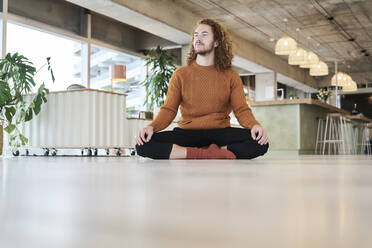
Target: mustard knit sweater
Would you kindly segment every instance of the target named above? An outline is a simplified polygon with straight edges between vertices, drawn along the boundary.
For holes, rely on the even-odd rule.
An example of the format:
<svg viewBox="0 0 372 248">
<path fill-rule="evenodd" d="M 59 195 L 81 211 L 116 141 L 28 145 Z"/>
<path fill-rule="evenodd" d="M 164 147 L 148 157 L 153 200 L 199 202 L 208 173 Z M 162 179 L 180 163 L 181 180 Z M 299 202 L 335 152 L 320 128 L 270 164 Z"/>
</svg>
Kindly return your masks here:
<svg viewBox="0 0 372 248">
<path fill-rule="evenodd" d="M 154 127 L 154 132 L 158 132 L 169 126 L 177 114 L 178 108 L 180 105 L 181 117 L 178 123 L 179 127 L 183 129 L 213 129 L 230 127 L 230 119 L 229 114 L 233 111 L 239 122 L 244 128 L 251 129 L 255 124 L 259 124 L 253 115 L 247 104 L 243 89 L 242 82 L 237 72 L 231 69 L 220 72 L 215 69 L 214 65 L 210 66 L 200 66 L 194 60 L 191 65 L 185 66 L 178 69 L 172 75 L 169 85 L 166 99 L 157 116 L 149 126 Z"/>
</svg>

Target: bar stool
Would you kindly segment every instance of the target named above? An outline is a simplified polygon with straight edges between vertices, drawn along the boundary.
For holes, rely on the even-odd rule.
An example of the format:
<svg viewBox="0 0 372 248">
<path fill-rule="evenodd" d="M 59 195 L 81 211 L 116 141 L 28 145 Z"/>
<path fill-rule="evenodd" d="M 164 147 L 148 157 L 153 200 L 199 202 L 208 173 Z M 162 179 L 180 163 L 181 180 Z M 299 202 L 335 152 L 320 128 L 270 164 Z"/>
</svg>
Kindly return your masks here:
<svg viewBox="0 0 372 248">
<path fill-rule="evenodd" d="M 325 119 L 320 117 L 317 117 L 318 121 L 317 133 L 316 138 L 316 142 L 314 154 L 318 154 L 318 146 L 319 148 L 319 154 L 321 154 L 322 148 L 324 144 L 324 133 Z"/>
<path fill-rule="evenodd" d="M 364 124 L 357 125 L 355 138 L 357 142 L 357 145 L 355 146 L 359 147 L 360 145 L 360 154 L 365 154 L 365 150 L 367 153 L 367 155 L 371 155 L 372 154 L 370 141 L 368 124 L 364 123 Z"/>
<path fill-rule="evenodd" d="M 341 147 L 342 149 L 342 154 L 347 154 L 352 152 L 354 148 L 353 141 L 353 135 L 351 121 L 346 120 L 346 119 L 342 114 L 338 113 L 329 113 L 326 117 L 324 132 L 323 138 L 320 144 L 322 144 L 322 153 L 324 156 L 327 143 L 328 145 L 328 154 L 332 153 L 331 152 L 331 145 L 333 145 L 334 154 L 341 154 Z"/>
<path fill-rule="evenodd" d="M 354 134 L 353 125 L 352 121 L 346 117 L 345 116 L 341 116 L 341 121 L 342 123 L 341 128 L 343 128 L 343 133 L 345 137 L 344 137 L 346 148 L 346 153 L 349 154 L 357 154 L 357 147 Z"/>
</svg>

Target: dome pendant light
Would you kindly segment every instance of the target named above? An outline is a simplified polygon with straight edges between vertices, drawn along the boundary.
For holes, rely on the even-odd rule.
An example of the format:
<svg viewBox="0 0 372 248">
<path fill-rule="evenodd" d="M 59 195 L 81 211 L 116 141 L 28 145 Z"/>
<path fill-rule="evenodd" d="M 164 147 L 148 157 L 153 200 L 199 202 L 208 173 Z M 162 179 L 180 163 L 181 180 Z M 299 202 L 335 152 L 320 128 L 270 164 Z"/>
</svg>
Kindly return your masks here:
<svg viewBox="0 0 372 248">
<path fill-rule="evenodd" d="M 328 75 L 328 68 L 327 64 L 321 61 L 318 61 L 320 62 L 316 65 L 311 67 L 310 70 L 310 75 L 313 76 L 323 76 Z"/>
<path fill-rule="evenodd" d="M 278 40 L 275 46 L 275 54 L 280 55 L 288 55 L 293 52 L 296 51 L 297 47 L 297 44 L 295 40 L 290 37 L 286 35 L 285 35 L 280 39 Z"/>
<path fill-rule="evenodd" d="M 307 51 L 307 58 L 305 63 L 301 64 L 300 65 L 301 68 L 310 68 L 315 65 L 319 63 L 319 59 L 317 55 L 313 52 L 311 51 Z"/>
<path fill-rule="evenodd" d="M 301 47 L 297 47 L 299 48 L 294 52 L 293 52 L 289 55 L 288 62 L 291 65 L 299 65 L 306 62 L 307 52 L 303 49 Z"/>
<path fill-rule="evenodd" d="M 275 54 L 280 55 L 288 55 L 293 52 L 296 51 L 297 47 L 297 42 L 292 38 L 287 35 L 285 35 L 280 39 L 278 40 L 275 46 Z M 287 34 L 287 19 L 282 20 L 285 22 L 285 30 Z"/>
</svg>

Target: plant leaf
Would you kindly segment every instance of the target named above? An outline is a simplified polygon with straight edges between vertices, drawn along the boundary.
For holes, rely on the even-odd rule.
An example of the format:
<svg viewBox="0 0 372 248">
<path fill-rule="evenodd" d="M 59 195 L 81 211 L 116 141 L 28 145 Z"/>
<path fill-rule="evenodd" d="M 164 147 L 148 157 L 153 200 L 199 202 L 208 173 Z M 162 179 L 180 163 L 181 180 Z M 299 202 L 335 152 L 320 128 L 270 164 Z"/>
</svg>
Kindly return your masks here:
<svg viewBox="0 0 372 248">
<path fill-rule="evenodd" d="M 20 134 L 19 133 L 19 137 L 23 146 L 27 144 L 28 142 L 28 137 L 27 139 L 24 135 Z"/>
<path fill-rule="evenodd" d="M 9 124 L 8 126 L 4 128 L 5 131 L 10 134 L 11 133 L 13 132 L 16 127 L 14 124 Z"/>
<path fill-rule="evenodd" d="M 5 110 L 5 114 L 6 118 L 10 124 L 11 122 L 12 124 L 12 120 L 15 114 L 16 110 L 14 107 L 6 107 Z"/>
<path fill-rule="evenodd" d="M 32 108 L 29 108 L 26 113 L 25 118 L 25 122 L 30 121 L 32 119 L 33 115 Z"/>
</svg>

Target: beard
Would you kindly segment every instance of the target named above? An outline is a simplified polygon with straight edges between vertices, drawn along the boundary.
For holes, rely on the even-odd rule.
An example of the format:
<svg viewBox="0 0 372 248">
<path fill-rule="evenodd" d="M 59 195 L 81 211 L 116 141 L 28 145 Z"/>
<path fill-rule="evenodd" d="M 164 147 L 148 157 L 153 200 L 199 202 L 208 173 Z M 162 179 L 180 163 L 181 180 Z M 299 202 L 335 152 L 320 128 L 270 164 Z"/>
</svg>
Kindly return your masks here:
<svg viewBox="0 0 372 248">
<path fill-rule="evenodd" d="M 194 48 L 195 54 L 204 55 L 205 55 L 213 51 L 214 50 L 213 43 L 212 41 L 209 45 L 210 46 L 205 46 L 199 49 L 196 49 L 194 45 Z"/>
</svg>

